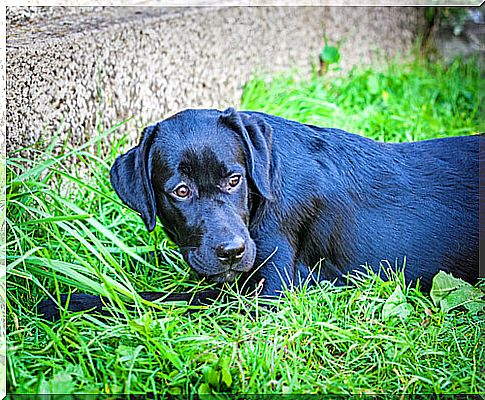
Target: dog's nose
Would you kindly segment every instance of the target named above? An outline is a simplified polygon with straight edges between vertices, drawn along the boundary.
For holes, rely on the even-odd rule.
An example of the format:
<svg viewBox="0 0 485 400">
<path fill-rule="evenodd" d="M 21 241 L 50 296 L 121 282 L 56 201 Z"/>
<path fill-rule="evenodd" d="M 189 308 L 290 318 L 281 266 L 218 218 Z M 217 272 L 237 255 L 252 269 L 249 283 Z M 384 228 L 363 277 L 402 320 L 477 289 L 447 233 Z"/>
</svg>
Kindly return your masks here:
<svg viewBox="0 0 485 400">
<path fill-rule="evenodd" d="M 242 258 L 244 254 L 245 250 L 245 243 L 243 238 L 239 236 L 235 236 L 232 240 L 224 242 L 220 244 L 216 247 L 216 254 L 220 261 L 232 263 Z"/>
</svg>

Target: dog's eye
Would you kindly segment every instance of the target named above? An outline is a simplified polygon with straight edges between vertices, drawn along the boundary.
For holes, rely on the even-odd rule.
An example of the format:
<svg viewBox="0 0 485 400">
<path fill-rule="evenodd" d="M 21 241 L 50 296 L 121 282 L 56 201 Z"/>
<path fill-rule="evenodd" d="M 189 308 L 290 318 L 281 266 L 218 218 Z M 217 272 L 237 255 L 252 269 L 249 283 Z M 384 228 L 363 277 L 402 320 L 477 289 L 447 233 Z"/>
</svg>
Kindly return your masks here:
<svg viewBox="0 0 485 400">
<path fill-rule="evenodd" d="M 239 184 L 241 180 L 241 175 L 236 174 L 229 177 L 229 179 L 227 181 L 227 189 L 229 190 L 237 187 Z"/>
<path fill-rule="evenodd" d="M 175 197 L 179 199 L 185 199 L 189 197 L 191 193 L 191 192 L 190 188 L 186 185 L 185 184 L 181 184 L 172 192 Z"/>
</svg>

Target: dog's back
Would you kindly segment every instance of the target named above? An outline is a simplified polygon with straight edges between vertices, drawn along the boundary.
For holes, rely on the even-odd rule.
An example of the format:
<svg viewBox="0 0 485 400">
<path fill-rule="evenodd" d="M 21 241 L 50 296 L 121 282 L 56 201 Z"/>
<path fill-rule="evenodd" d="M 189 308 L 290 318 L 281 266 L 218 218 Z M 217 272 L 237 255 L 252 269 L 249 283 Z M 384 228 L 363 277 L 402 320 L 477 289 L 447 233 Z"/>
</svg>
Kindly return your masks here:
<svg viewBox="0 0 485 400">
<path fill-rule="evenodd" d="M 379 257 L 389 256 L 391 263 L 394 257 L 406 257 L 406 271 L 408 276 L 421 276 L 425 288 L 428 289 L 433 276 L 440 270 L 451 272 L 455 276 L 472 282 L 478 277 L 479 255 L 479 141 L 484 139 L 477 136 L 438 139 L 411 143 L 395 144 L 389 146 L 395 157 L 396 171 L 400 175 L 396 182 L 395 198 L 393 203 L 382 205 L 380 218 L 373 214 L 374 219 L 380 220 L 379 228 L 383 230 L 381 234 L 383 241 L 378 246 L 385 242 L 386 247 Z M 376 240 L 374 235 L 371 240 Z"/>
<path fill-rule="evenodd" d="M 301 224 L 306 232 L 304 239 L 308 244 L 300 243 L 301 253 L 306 257 L 305 262 L 309 265 L 318 263 L 320 258 L 327 258 L 338 272 L 348 272 L 367 263 L 377 270 L 382 260 L 388 260 L 392 266 L 406 264 L 405 273 L 410 281 L 422 276 L 422 286 L 428 289 L 434 275 L 440 270 L 448 271 L 461 278 L 473 282 L 478 277 L 479 251 L 479 143 L 484 138 L 480 135 L 454 137 L 409 143 L 381 143 L 336 129 L 329 129 L 300 124 L 271 116 L 263 116 L 273 128 L 273 145 L 284 157 L 280 158 L 281 170 L 294 174 L 298 179 L 283 178 L 281 191 L 294 200 L 283 204 L 283 209 L 294 210 L 305 206 L 303 201 L 296 205 L 298 197 L 319 199 L 318 218 Z M 301 195 L 301 191 L 311 191 L 311 195 Z M 322 275 L 328 278 L 329 270 Z"/>
</svg>

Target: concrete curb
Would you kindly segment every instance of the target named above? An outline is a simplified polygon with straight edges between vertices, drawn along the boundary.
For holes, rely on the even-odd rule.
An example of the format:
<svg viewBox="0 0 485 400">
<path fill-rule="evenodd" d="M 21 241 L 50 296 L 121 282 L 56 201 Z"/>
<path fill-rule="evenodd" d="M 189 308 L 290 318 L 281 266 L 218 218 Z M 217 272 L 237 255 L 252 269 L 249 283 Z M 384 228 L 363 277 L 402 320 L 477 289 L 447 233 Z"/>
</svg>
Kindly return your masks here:
<svg viewBox="0 0 485 400">
<path fill-rule="evenodd" d="M 142 125 L 161 119 L 184 108 L 195 107 L 222 108 L 239 105 L 243 85 L 256 71 L 273 72 L 295 68 L 309 72 L 322 47 L 324 30 L 332 44 L 342 40 L 342 67 L 347 69 L 354 65 L 371 63 L 377 56 L 390 57 L 407 53 L 424 24 L 423 10 L 418 8 L 324 7 L 40 7 L 34 14 L 26 12 L 25 7 L 8 7 L 7 16 L 7 152 L 47 140 L 57 131 L 62 140 L 69 135 L 71 144 L 82 143 L 97 133 L 97 129 L 106 129 L 125 119 L 133 117 L 119 132 L 129 131 L 132 139 L 136 138 Z"/>
</svg>

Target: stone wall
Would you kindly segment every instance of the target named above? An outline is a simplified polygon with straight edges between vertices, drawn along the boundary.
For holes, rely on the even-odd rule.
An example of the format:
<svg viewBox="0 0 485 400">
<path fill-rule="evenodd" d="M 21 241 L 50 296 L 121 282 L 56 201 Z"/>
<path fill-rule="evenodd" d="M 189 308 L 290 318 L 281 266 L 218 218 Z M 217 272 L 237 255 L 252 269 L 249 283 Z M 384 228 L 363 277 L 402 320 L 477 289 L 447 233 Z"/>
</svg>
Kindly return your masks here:
<svg viewBox="0 0 485 400">
<path fill-rule="evenodd" d="M 185 108 L 238 106 L 244 83 L 256 72 L 273 72 L 295 68 L 309 73 L 323 45 L 324 31 L 332 44 L 341 41 L 341 65 L 345 70 L 354 65 L 370 63 L 378 57 L 390 57 L 407 53 L 424 24 L 423 9 L 408 7 L 176 7 L 8 7 L 7 16 L 7 152 L 44 141 L 58 133 L 62 140 L 68 135 L 72 144 L 82 143 L 97 133 L 98 129 L 106 129 L 125 119 L 132 118 L 120 131 L 128 131 L 133 139 L 137 137 L 141 126 L 166 117 Z"/>
</svg>

